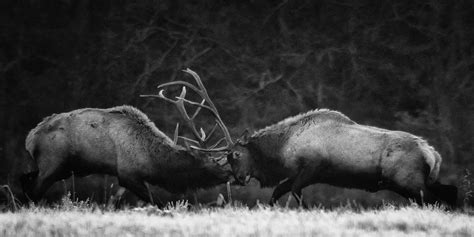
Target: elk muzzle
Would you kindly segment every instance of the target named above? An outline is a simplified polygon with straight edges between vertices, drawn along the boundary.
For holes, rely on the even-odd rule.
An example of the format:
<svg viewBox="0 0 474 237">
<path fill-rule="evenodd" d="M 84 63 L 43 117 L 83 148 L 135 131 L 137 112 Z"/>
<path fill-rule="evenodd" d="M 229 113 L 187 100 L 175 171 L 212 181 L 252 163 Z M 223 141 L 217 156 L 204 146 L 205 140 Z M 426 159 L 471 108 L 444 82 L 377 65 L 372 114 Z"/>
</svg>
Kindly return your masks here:
<svg viewBox="0 0 474 237">
<path fill-rule="evenodd" d="M 251 175 L 249 174 L 245 175 L 234 175 L 235 179 L 234 183 L 239 185 L 243 186 L 247 185 L 250 181 L 251 179 Z"/>
</svg>

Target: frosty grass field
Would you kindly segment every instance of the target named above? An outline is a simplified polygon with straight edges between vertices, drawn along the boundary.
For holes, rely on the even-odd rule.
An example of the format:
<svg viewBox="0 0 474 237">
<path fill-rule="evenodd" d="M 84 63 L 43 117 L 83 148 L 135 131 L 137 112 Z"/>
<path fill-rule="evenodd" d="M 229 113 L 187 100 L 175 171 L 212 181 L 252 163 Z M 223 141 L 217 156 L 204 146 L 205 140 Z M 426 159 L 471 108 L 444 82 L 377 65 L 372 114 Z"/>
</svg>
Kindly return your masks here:
<svg viewBox="0 0 474 237">
<path fill-rule="evenodd" d="M 419 207 L 415 205 L 398 207 L 390 205 L 375 209 L 367 209 L 351 206 L 343 206 L 331 210 L 322 208 L 314 208 L 307 210 L 278 207 L 258 206 L 250 209 L 241 205 L 221 208 L 190 208 L 186 203 L 182 202 L 169 206 L 162 210 L 151 206 L 142 208 L 124 208 L 120 210 L 108 210 L 95 205 L 73 202 L 47 208 L 35 206 L 27 208 L 21 208 L 14 212 L 5 212 L 0 214 L 0 236 L 474 236 L 474 216 L 465 211 L 447 211 L 436 206 Z"/>
</svg>

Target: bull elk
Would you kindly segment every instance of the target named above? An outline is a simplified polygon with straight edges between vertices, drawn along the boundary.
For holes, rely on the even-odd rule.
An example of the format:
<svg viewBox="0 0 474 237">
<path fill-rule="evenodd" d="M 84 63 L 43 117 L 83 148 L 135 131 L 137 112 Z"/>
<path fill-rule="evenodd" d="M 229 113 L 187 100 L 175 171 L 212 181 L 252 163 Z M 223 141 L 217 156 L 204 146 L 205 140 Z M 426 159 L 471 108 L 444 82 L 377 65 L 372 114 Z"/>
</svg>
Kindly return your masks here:
<svg viewBox="0 0 474 237">
<path fill-rule="evenodd" d="M 255 177 L 264 186 L 276 186 L 269 203 L 274 204 L 281 196 L 290 191 L 301 204 L 301 190 L 306 186 L 317 183 L 324 183 L 341 187 L 363 189 L 367 191 L 374 192 L 385 189 L 393 191 L 409 199 L 415 199 L 419 205 L 423 202 L 432 203 L 442 201 L 454 206 L 457 198 L 457 187 L 449 185 L 442 185 L 437 181 L 442 159 L 438 152 L 423 139 L 408 133 L 400 131 L 392 131 L 358 124 L 339 112 L 323 109 L 311 111 L 289 118 L 256 132 L 251 136 L 245 135 L 233 146 L 228 156 L 228 160 L 235 174 L 237 180 L 242 183 L 247 183 L 250 177 Z"/>
<path fill-rule="evenodd" d="M 437 181 L 442 159 L 436 150 L 420 137 L 401 131 L 394 131 L 358 124 L 339 112 L 325 109 L 319 109 L 288 118 L 280 122 L 257 131 L 250 137 L 247 133 L 234 144 L 230 138 L 227 146 L 216 149 L 210 149 L 206 151 L 228 151 L 227 159 L 230 164 L 237 182 L 243 185 L 249 182 L 251 177 L 256 178 L 263 187 L 276 186 L 269 203 L 274 204 L 281 196 L 290 191 L 300 204 L 304 204 L 302 200 L 301 191 L 304 187 L 317 183 L 324 183 L 341 187 L 362 189 L 372 192 L 383 190 L 391 190 L 409 199 L 414 199 L 419 203 L 425 202 L 432 203 L 441 201 L 454 206 L 457 198 L 457 187 L 450 185 L 443 185 Z M 200 94 L 204 94 L 205 89 L 198 76 L 193 74 L 200 88 L 196 88 L 186 82 L 173 82 L 166 85 L 174 85 L 179 84 L 190 88 Z M 195 102 L 188 102 L 196 105 L 200 105 Z"/>
<path fill-rule="evenodd" d="M 147 116 L 136 108 L 129 106 L 120 106 L 106 109 L 97 109 L 89 108 L 76 110 L 47 117 L 30 131 L 26 139 L 26 149 L 36 164 L 36 169 L 23 175 L 21 181 L 26 195 L 35 201 L 41 198 L 44 192 L 56 181 L 67 178 L 74 172 L 74 175 L 83 176 L 96 173 L 117 176 L 120 185 L 128 189 L 145 201 L 152 202 L 146 183 L 156 185 L 174 193 L 181 193 L 187 190 L 211 187 L 228 181 L 231 174 L 230 169 L 226 169 L 220 159 L 212 157 L 207 153 L 188 149 L 177 144 L 178 132 L 176 128 L 174 141 L 161 132 Z M 196 132 L 202 144 L 210 138 L 212 134 L 206 136 L 203 131 L 200 135 Z M 183 102 L 176 102 L 183 115 L 187 115 L 185 108 L 178 105 Z M 190 118 L 188 124 L 196 131 Z M 198 114 L 200 110 L 196 110 L 193 116 Z"/>
</svg>

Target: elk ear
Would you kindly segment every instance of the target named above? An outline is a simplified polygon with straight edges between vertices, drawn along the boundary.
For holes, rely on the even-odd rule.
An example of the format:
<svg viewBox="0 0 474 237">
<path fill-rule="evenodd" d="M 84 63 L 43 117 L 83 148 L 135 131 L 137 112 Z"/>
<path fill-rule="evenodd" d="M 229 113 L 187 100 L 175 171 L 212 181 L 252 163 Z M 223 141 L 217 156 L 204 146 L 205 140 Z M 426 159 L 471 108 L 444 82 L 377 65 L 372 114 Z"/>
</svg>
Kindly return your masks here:
<svg viewBox="0 0 474 237">
<path fill-rule="evenodd" d="M 240 142 L 244 144 L 248 143 L 250 137 L 250 133 L 249 129 L 245 129 L 245 130 L 241 135 L 239 139 Z"/>
</svg>

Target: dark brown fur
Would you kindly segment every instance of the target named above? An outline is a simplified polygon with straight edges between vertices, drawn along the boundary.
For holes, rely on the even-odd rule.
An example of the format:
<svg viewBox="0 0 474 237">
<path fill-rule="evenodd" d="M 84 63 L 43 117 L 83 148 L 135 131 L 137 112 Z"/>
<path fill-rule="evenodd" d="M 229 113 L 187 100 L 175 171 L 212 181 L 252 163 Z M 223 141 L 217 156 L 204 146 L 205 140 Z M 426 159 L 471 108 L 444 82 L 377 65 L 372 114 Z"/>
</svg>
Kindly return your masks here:
<svg viewBox="0 0 474 237">
<path fill-rule="evenodd" d="M 26 149 L 37 164 L 38 170 L 24 175 L 22 179 L 25 191 L 29 197 L 35 200 L 39 199 L 48 188 L 56 181 L 70 176 L 72 171 L 79 176 L 83 176 L 95 173 L 106 174 L 117 176 L 120 184 L 133 192 L 143 200 L 150 201 L 145 182 L 159 186 L 173 193 L 182 193 L 189 189 L 208 188 L 226 182 L 229 178 L 229 173 L 205 154 L 186 150 L 183 146 L 176 145 L 149 120 L 141 111 L 129 106 L 120 106 L 107 109 L 82 109 L 60 114 L 55 114 L 46 118 L 29 133 L 26 140 Z"/>
<path fill-rule="evenodd" d="M 316 110 L 286 119 L 276 124 L 258 131 L 249 137 L 244 136 L 233 148 L 228 158 L 237 180 L 243 184 L 249 174 L 259 180 L 262 186 L 277 186 L 270 202 L 273 203 L 290 190 L 299 201 L 301 194 L 301 189 L 315 183 L 325 183 L 342 187 L 362 189 L 373 192 L 383 189 L 388 189 L 396 192 L 408 198 L 413 198 L 420 202 L 422 198 L 419 191 L 423 191 L 424 202 L 444 201 L 450 204 L 454 204 L 457 193 L 454 186 L 442 185 L 436 182 L 441 162 L 441 158 L 437 152 L 422 139 L 406 132 L 394 131 L 368 126 L 360 125 L 351 120 L 346 116 L 336 111 L 324 110 Z M 442 194 L 445 190 L 449 193 Z"/>
</svg>

